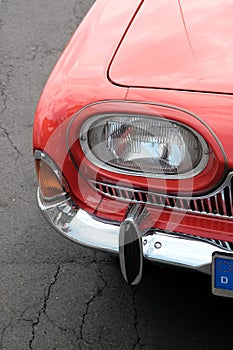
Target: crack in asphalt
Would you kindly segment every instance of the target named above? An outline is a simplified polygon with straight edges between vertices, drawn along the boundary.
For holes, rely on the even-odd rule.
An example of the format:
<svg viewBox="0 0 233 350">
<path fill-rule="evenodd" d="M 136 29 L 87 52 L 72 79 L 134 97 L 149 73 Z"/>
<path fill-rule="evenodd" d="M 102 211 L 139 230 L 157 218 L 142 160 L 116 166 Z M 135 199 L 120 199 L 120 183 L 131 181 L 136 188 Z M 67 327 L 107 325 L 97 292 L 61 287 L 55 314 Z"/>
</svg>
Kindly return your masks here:
<svg viewBox="0 0 233 350">
<path fill-rule="evenodd" d="M 3 350 L 3 340 L 6 332 L 9 327 L 12 327 L 14 322 L 19 323 L 17 322 L 23 321 L 31 324 L 32 327 L 31 338 L 29 342 L 29 349 L 33 350 L 33 343 L 35 339 L 36 327 L 40 325 L 41 316 L 44 315 L 48 321 L 60 330 L 64 332 L 69 332 L 73 334 L 75 339 L 77 343 L 82 341 L 89 346 L 88 340 L 84 338 L 83 332 L 87 315 L 88 315 L 90 306 L 95 300 L 95 299 L 101 295 L 107 283 L 104 278 L 103 273 L 99 264 L 106 261 L 103 259 L 97 260 L 97 254 L 95 251 L 94 257 L 88 265 L 95 264 L 98 269 L 97 274 L 99 278 L 102 282 L 103 286 L 98 288 L 96 292 L 86 303 L 85 311 L 82 316 L 82 320 L 79 332 L 79 336 L 77 336 L 77 332 L 73 329 L 68 327 L 63 327 L 51 319 L 46 312 L 48 303 L 51 293 L 51 289 L 57 282 L 61 267 L 59 264 L 56 271 L 50 284 L 45 290 L 42 306 L 37 313 L 37 317 L 33 319 L 34 318 L 27 318 L 23 315 L 27 312 L 27 309 L 21 312 L 20 314 L 9 307 L 11 311 L 16 317 L 15 319 L 11 318 L 10 322 L 3 327 L 2 333 L 0 337 L 0 350 Z M 99 342 L 101 341 L 102 331 L 99 336 Z M 73 261 L 76 263 L 78 261 Z"/>
<path fill-rule="evenodd" d="M 95 300 L 98 296 L 100 296 L 105 288 L 107 283 L 103 277 L 103 274 L 97 259 L 96 255 L 97 253 L 95 252 L 93 263 L 95 263 L 98 269 L 98 276 L 103 283 L 103 285 L 102 287 L 97 289 L 96 293 L 90 298 L 88 302 L 86 302 L 86 306 L 84 314 L 82 316 L 82 321 L 80 327 L 79 335 L 77 338 L 77 342 L 81 340 L 82 341 L 88 345 L 89 345 L 89 343 L 84 337 L 83 332 L 85 324 L 86 318 L 88 314 L 90 306 Z"/>
<path fill-rule="evenodd" d="M 10 79 L 10 75 L 12 72 L 14 68 L 11 64 L 9 67 L 10 67 L 6 73 L 6 82 L 2 81 L 1 84 L 1 95 L 3 103 L 3 108 L 1 112 L 2 115 L 7 109 L 8 108 L 7 103 L 8 97 L 6 93 L 8 82 L 9 84 Z M 12 148 L 16 151 L 18 155 L 22 155 L 22 154 L 12 140 L 9 133 L 5 127 L 2 126 L 4 125 L 0 125 L 0 128 L 4 133 L 6 137 Z"/>
<path fill-rule="evenodd" d="M 1 83 L 1 96 L 3 100 L 3 109 L 1 111 L 2 115 L 7 109 L 7 97 L 5 93 L 6 89 L 6 87 L 4 83 Z"/>
<path fill-rule="evenodd" d="M 75 337 L 75 331 L 72 329 L 68 327 L 63 327 L 50 318 L 46 312 L 45 310 L 44 314 L 48 321 L 54 326 L 60 330 L 64 332 L 72 332 L 74 335 Z"/>
<path fill-rule="evenodd" d="M 136 349 L 138 346 L 141 349 L 143 349 L 143 347 L 141 343 L 140 344 L 141 339 L 139 334 L 138 325 L 138 316 L 137 305 L 136 298 L 138 289 L 137 287 L 133 287 L 133 300 L 134 318 L 134 327 L 136 335 L 136 343 L 133 345 L 132 350 Z"/>
<path fill-rule="evenodd" d="M 23 314 L 18 315 L 12 308 L 9 308 L 16 317 L 14 320 L 12 316 L 11 319 L 9 323 L 3 327 L 2 333 L 0 337 L 0 350 L 7 350 L 8 348 L 7 349 L 4 345 L 3 347 L 4 339 L 5 335 L 8 329 L 11 328 L 11 332 L 15 326 L 21 321 L 28 322 L 32 323 L 34 321 L 32 320 L 26 319 L 21 315 Z"/>
<path fill-rule="evenodd" d="M 6 324 L 3 328 L 2 333 L 0 339 L 0 350 L 3 350 L 3 340 L 6 332 L 8 328 L 10 328 L 12 325 L 12 317 L 10 321 L 7 325 Z"/>
<path fill-rule="evenodd" d="M 74 341 L 71 342 L 74 342 L 74 347 L 76 344 L 76 333 L 74 329 L 67 327 L 63 327 L 49 317 L 46 311 L 45 310 L 44 314 L 46 318 L 51 324 L 62 332 L 66 332 L 65 333 L 69 332 L 69 334 L 72 334 Z"/>
<path fill-rule="evenodd" d="M 56 284 L 60 270 L 60 265 L 59 267 L 58 265 L 57 270 L 53 278 L 53 280 L 50 284 L 44 296 L 44 300 L 42 308 L 38 311 L 38 315 L 36 319 L 33 320 L 32 325 L 32 336 L 29 343 L 29 349 L 32 350 L 33 350 L 33 343 L 35 339 L 35 328 L 39 325 L 42 314 L 45 314 L 46 312 L 48 300 L 49 300 L 52 287 Z"/>
<path fill-rule="evenodd" d="M 8 84 L 10 79 L 10 75 L 12 72 L 14 68 L 13 65 L 9 65 L 9 68 L 11 68 L 7 70 L 6 75 L 6 82 L 2 81 L 1 84 L 1 96 L 3 99 L 3 106 L 4 106 L 2 111 L 0 112 L 3 113 L 6 111 L 7 107 L 7 100 L 8 98 L 6 93 L 7 87 L 6 87 Z"/>
<path fill-rule="evenodd" d="M 23 315 L 27 310 L 24 311 L 19 314 L 10 306 L 8 306 L 9 311 L 13 313 L 15 317 L 15 320 L 14 317 L 11 317 L 9 323 L 4 326 L 0 337 L 0 350 L 7 350 L 5 346 L 3 346 L 3 343 L 5 335 L 8 329 L 11 328 L 11 332 L 15 326 L 21 321 L 28 322 L 32 323 L 33 321 L 34 320 L 24 318 Z"/>
<path fill-rule="evenodd" d="M 47 313 L 47 306 L 50 296 L 52 287 L 56 284 L 58 277 L 60 271 L 61 265 L 59 265 L 51 283 L 50 284 L 44 296 L 44 301 L 42 306 L 37 313 L 37 317 L 34 319 L 25 318 L 24 313 L 28 310 L 26 310 L 19 315 L 15 313 L 18 318 L 18 320 L 22 320 L 26 322 L 30 322 L 32 325 L 32 336 L 29 343 L 29 349 L 33 350 L 33 344 L 35 337 L 35 328 L 38 327 L 42 315 L 44 315 L 49 322 L 54 326 L 60 330 L 64 332 L 69 332 L 73 334 L 76 341 L 78 343 L 83 341 L 86 345 L 91 344 L 85 338 L 83 333 L 87 316 L 89 312 L 90 306 L 95 300 L 97 298 L 101 295 L 107 284 L 106 280 L 104 278 L 103 273 L 100 267 L 99 263 L 105 262 L 106 259 L 102 259 L 98 260 L 96 256 L 97 254 L 95 251 L 94 257 L 88 265 L 95 264 L 98 269 L 97 274 L 98 278 L 103 282 L 103 286 L 97 288 L 96 292 L 86 303 L 85 310 L 82 316 L 82 319 L 78 334 L 74 329 L 67 327 L 63 327 L 49 317 Z M 103 330 L 99 336 L 99 342 L 100 342 L 102 335 Z M 77 263 L 77 261 L 72 261 L 72 263 Z"/>
<path fill-rule="evenodd" d="M 11 146 L 15 151 L 18 155 L 22 156 L 22 154 L 15 144 L 13 142 L 9 134 L 9 133 L 6 128 L 5 128 L 1 125 L 0 124 L 0 128 L 4 133 L 7 139 Z"/>
</svg>

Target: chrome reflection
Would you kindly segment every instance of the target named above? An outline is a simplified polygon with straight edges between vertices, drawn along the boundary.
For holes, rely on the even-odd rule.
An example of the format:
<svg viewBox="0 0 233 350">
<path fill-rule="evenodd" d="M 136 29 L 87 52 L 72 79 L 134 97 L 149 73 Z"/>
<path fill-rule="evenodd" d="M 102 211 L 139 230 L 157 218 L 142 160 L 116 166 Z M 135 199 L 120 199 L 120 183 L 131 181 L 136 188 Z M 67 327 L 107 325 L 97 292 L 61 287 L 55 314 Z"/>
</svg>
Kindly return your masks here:
<svg viewBox="0 0 233 350">
<path fill-rule="evenodd" d="M 153 222 L 147 209 L 140 205 L 132 205 L 129 209 L 125 219 L 120 225 L 119 236 L 119 257 L 121 270 L 124 280 L 128 283 L 132 285 L 137 285 L 141 281 L 143 270 L 143 257 L 142 238 L 145 233 L 153 226 Z"/>
<path fill-rule="evenodd" d="M 210 274 L 211 270 L 212 254 L 216 251 L 221 252 L 232 251 L 228 242 L 216 241 L 182 234 L 157 231 L 153 230 L 142 237 L 142 246 L 144 258 L 153 262 L 164 263 L 193 269 Z M 61 234 L 65 237 L 75 242 L 84 246 L 102 250 L 111 253 L 119 254 L 119 233 L 120 227 L 111 223 L 103 222 L 92 216 L 76 206 L 71 199 L 66 199 L 65 201 L 51 205 L 43 204 L 38 188 L 37 197 L 39 207 L 50 224 Z"/>
</svg>

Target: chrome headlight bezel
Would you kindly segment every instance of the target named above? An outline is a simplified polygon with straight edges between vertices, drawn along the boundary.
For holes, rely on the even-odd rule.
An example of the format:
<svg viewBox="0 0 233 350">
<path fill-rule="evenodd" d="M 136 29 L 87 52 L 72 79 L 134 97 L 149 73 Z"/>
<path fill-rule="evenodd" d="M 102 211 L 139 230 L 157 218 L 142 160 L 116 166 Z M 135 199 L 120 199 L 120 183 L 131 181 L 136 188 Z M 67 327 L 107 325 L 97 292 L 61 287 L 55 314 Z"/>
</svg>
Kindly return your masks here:
<svg viewBox="0 0 233 350">
<path fill-rule="evenodd" d="M 205 168 L 208 163 L 209 159 L 209 148 L 207 143 L 203 137 L 199 133 L 183 123 L 158 116 L 144 115 L 140 114 L 108 113 L 103 113 L 91 117 L 84 122 L 81 128 L 79 137 L 80 141 L 81 148 L 88 160 L 98 167 L 105 170 L 118 174 L 122 174 L 131 176 L 144 177 L 154 178 L 173 179 L 184 179 L 191 178 L 201 173 Z M 202 148 L 202 153 L 201 158 L 198 164 L 192 169 L 186 172 L 182 173 L 172 174 L 158 173 L 143 171 L 138 171 L 126 169 L 114 166 L 101 160 L 95 156 L 91 149 L 89 145 L 88 136 L 88 132 L 91 128 L 97 121 L 109 119 L 114 116 L 121 117 L 127 117 L 150 118 L 156 118 L 157 120 L 169 122 L 175 124 L 179 127 L 184 128 L 197 138 L 198 141 Z"/>
</svg>

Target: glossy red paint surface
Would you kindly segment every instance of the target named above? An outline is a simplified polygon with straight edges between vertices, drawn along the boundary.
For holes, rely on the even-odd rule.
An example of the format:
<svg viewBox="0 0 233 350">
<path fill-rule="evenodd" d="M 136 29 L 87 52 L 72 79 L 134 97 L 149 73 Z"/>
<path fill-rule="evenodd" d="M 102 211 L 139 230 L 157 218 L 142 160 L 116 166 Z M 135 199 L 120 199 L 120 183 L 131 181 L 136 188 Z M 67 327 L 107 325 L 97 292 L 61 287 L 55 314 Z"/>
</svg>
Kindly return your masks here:
<svg viewBox="0 0 233 350">
<path fill-rule="evenodd" d="M 71 40 L 53 71 L 44 89 L 36 112 L 33 139 L 33 149 L 42 149 L 58 164 L 69 184 L 72 197 L 79 206 L 91 213 L 108 220 L 123 221 L 127 208 L 126 204 L 102 197 L 87 184 L 87 178 L 96 178 L 102 181 L 122 182 L 126 184 L 132 182 L 135 187 L 147 188 L 149 179 L 141 179 L 119 175 L 98 169 L 85 158 L 78 142 L 72 145 L 73 162 L 70 156 L 66 142 L 66 134 L 73 115 L 86 106 L 103 100 L 131 100 L 144 103 L 152 102 L 158 106 L 140 105 L 136 111 L 149 110 L 151 114 L 164 113 L 167 117 L 187 123 L 208 140 L 214 152 L 207 168 L 193 179 L 193 191 L 204 192 L 213 187 L 220 181 L 223 175 L 226 155 L 228 169 L 233 170 L 232 136 L 233 132 L 233 98 L 231 94 L 213 94 L 159 89 L 161 82 L 164 88 L 174 88 L 214 91 L 232 92 L 231 68 L 228 60 L 224 66 L 224 58 L 230 46 L 232 29 L 228 13 L 233 8 L 230 1 L 221 9 L 222 1 L 192 1 L 194 9 L 187 0 L 182 2 L 182 7 L 192 45 L 191 49 L 184 27 L 178 1 L 98 0 Z M 205 216 L 175 212 L 150 208 L 158 228 L 171 230 L 224 240 L 233 240 L 233 219 L 210 218 Z M 174 191 L 178 188 L 188 192 L 190 188 L 188 182 L 178 183 L 171 179 L 166 184 L 168 191 Z M 152 42 L 156 22 L 160 33 L 161 25 L 164 24 L 164 31 L 160 41 Z M 82 112 L 77 119 L 74 132 L 78 132 L 82 123 L 89 115 Z M 149 184 L 155 189 L 163 191 L 164 187 L 158 180 L 152 179 Z M 220 12 L 226 23 L 221 20 L 204 23 L 204 14 L 213 20 Z M 192 17 L 192 13 L 196 14 L 196 21 L 202 25 L 202 33 L 196 26 Z M 109 65 L 111 78 L 122 87 L 112 84 L 108 77 Z M 126 103 L 121 102 L 122 110 L 130 109 Z M 134 88 L 141 85 L 140 78 L 144 87 L 151 86 L 152 88 Z M 111 67 L 111 61 L 116 51 L 117 54 Z M 171 9 L 171 18 L 167 11 L 168 5 Z M 117 111 L 113 105 L 108 112 Z M 203 10 L 197 14 L 197 5 Z M 154 59 L 159 59 L 159 64 L 155 65 Z M 199 61 L 193 58 L 198 53 Z M 157 6 L 160 12 L 153 12 Z M 181 57 L 186 63 L 181 65 Z M 216 35 L 210 38 L 211 31 Z M 165 37 L 166 45 L 161 42 Z M 210 58 L 213 64 L 208 65 Z M 173 41 L 178 40 L 179 45 Z M 219 141 L 214 138 L 213 133 Z"/>
<path fill-rule="evenodd" d="M 145 0 L 140 10 L 128 31 L 117 53 L 109 72 L 110 78 L 114 83 L 125 86 L 135 86 L 204 91 L 232 93 L 233 87 L 232 77 L 233 73 L 233 23 L 232 19 L 233 5 L 232 1 L 214 0 L 198 0 L 194 1 L 182 0 L 171 0 L 161 1 Z"/>
<path fill-rule="evenodd" d="M 154 227 L 158 229 L 172 231 L 177 232 L 209 238 L 229 241 L 233 241 L 233 220 L 217 218 L 193 214 L 188 214 L 184 215 L 184 213 L 178 211 L 172 210 L 164 210 L 153 208 L 147 205 L 147 209 L 149 210 L 154 221 Z M 125 203 L 116 203 L 114 200 L 104 199 L 99 206 L 96 215 L 107 220 L 113 220 L 113 216 L 111 210 L 116 213 L 116 217 L 119 221 L 123 220 L 125 216 L 127 211 L 127 207 Z"/>
<path fill-rule="evenodd" d="M 107 78 L 107 68 L 113 54 L 120 42 L 122 37 L 135 13 L 141 4 L 141 0 L 134 0 L 127 3 L 123 0 L 98 0 L 94 5 L 77 30 L 74 34 L 52 72 L 43 90 L 35 115 L 33 134 L 33 150 L 37 149 L 42 150 L 52 158 L 62 171 L 71 189 L 71 195 L 79 206 L 93 213 L 102 199 L 83 179 L 78 172 L 71 160 L 66 145 L 66 131 L 72 115 L 90 103 L 104 99 L 117 99 L 124 100 L 128 89 L 117 87 L 111 84 Z"/>
<path fill-rule="evenodd" d="M 119 99 L 124 100 L 127 92 L 125 88 L 116 87 L 109 82 L 107 78 L 107 67 L 124 34 L 130 22 L 141 3 L 141 0 L 126 1 L 122 0 L 117 1 L 113 0 L 98 0 L 83 21 L 73 36 L 50 76 L 44 89 L 36 111 L 33 138 L 33 144 L 34 148 L 45 148 L 48 141 L 52 134 L 61 123 L 85 106 L 96 101 L 107 99 Z M 57 139 L 57 145 L 61 145 L 62 139 Z"/>
</svg>

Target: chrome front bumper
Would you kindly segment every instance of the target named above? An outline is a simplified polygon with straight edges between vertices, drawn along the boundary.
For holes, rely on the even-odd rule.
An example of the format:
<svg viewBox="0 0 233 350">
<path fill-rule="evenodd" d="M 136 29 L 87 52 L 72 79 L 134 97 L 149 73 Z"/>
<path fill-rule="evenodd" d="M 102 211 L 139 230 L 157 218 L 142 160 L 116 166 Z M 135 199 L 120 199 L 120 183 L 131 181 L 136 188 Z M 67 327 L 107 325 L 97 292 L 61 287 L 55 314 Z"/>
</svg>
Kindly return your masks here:
<svg viewBox="0 0 233 350">
<path fill-rule="evenodd" d="M 54 204 L 45 204 L 42 202 L 39 189 L 38 188 L 37 198 L 39 207 L 50 224 L 61 234 L 67 238 L 81 245 L 113 253 L 119 254 L 119 236 L 120 226 L 114 224 L 101 221 L 74 205 L 72 199 L 66 199 Z M 196 239 L 192 237 L 153 230 L 142 237 L 143 256 L 147 260 L 154 262 L 173 265 L 181 267 L 190 268 L 204 273 L 211 274 L 212 254 L 217 251 L 220 252 L 226 252 L 227 250 L 217 246 L 213 243 Z"/>
</svg>

